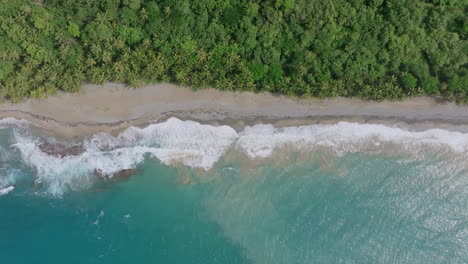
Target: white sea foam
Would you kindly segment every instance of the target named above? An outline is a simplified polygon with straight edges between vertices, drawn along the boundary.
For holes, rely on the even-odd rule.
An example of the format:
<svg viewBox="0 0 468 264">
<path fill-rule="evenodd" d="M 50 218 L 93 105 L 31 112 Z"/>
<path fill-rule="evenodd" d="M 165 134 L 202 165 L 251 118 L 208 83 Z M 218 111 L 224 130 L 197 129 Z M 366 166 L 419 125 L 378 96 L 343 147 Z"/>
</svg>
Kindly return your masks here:
<svg viewBox="0 0 468 264">
<path fill-rule="evenodd" d="M 425 147 L 447 148 L 456 153 L 466 153 L 468 150 L 468 134 L 464 134 L 440 129 L 432 129 L 421 132 L 412 132 L 393 127 L 383 125 L 350 123 L 346 122 L 340 122 L 333 125 L 316 125 L 293 127 L 276 128 L 271 125 L 256 125 L 252 127 L 246 127 L 244 131 L 240 133 L 236 146 L 244 152 L 251 158 L 265 158 L 271 155 L 275 149 L 287 146 L 292 148 L 297 151 L 309 151 L 317 147 L 330 147 L 339 155 L 348 152 L 357 152 L 369 149 L 380 149 L 384 143 L 398 144 L 403 149 L 409 152 L 418 150 L 418 148 Z"/>
<path fill-rule="evenodd" d="M 131 127 L 119 135 L 115 138 L 103 133 L 96 135 L 85 143 L 86 148 L 96 150 L 123 148 L 129 148 L 133 149 L 139 146 L 145 147 L 141 150 L 152 154 L 164 163 L 167 164 L 178 162 L 188 166 L 209 169 L 223 155 L 226 150 L 237 138 L 237 134 L 235 130 L 228 126 L 221 126 L 217 127 L 208 125 L 203 125 L 193 121 L 182 121 L 175 118 L 171 118 L 164 123 L 154 124 L 144 128 Z"/>
<path fill-rule="evenodd" d="M 196 168 L 210 169 L 229 148 L 235 148 L 253 159 L 270 157 L 276 150 L 286 147 L 293 151 L 311 151 L 318 147 L 326 147 L 334 150 L 337 155 L 349 152 L 379 151 L 389 144 L 397 145 L 399 149 L 409 153 L 427 152 L 428 148 L 466 154 L 468 150 L 468 135 L 439 129 L 433 129 L 422 132 L 412 132 L 382 125 L 359 124 L 343 122 L 332 125 L 316 125 L 293 127 L 276 128 L 271 125 L 258 125 L 247 127 L 239 133 L 229 126 L 215 126 L 205 125 L 192 121 L 182 121 L 174 117 L 165 122 L 151 125 L 145 128 L 131 127 L 116 137 L 101 133 L 83 142 L 84 152 L 76 156 L 55 157 L 44 152 L 38 147 L 40 140 L 15 130 L 15 146 L 19 151 L 24 163 L 36 170 L 37 181 L 47 184 L 48 191 L 55 195 L 60 195 L 68 188 L 82 188 L 92 184 L 97 175 L 110 177 L 122 170 L 134 168 L 147 157 L 154 157 L 169 165 L 177 163 Z"/>
<path fill-rule="evenodd" d="M 14 186 L 10 186 L 2 189 L 0 189 L 0 196 L 5 195 L 7 194 L 15 189 Z"/>
<path fill-rule="evenodd" d="M 163 123 L 151 125 L 145 128 L 131 127 L 116 137 L 101 133 L 84 142 L 85 150 L 82 154 L 76 156 L 56 157 L 43 152 L 38 146 L 39 141 L 28 135 L 24 135 L 18 131 L 15 132 L 15 147 L 20 151 L 22 159 L 25 163 L 36 170 L 38 180 L 47 183 L 49 192 L 55 195 L 61 195 L 66 188 L 82 187 L 92 183 L 95 174 L 110 176 L 123 170 L 134 168 L 145 159 L 147 155 L 155 157 L 165 164 L 181 163 L 187 166 L 208 169 L 221 157 L 226 150 L 237 138 L 237 133 L 231 127 L 225 126 L 215 127 L 201 124 L 191 121 L 183 121 L 172 118 Z"/>
<path fill-rule="evenodd" d="M 93 174 L 96 172 L 103 175 L 111 175 L 125 169 L 133 168 L 144 159 L 143 154 L 151 150 L 145 147 L 121 148 L 109 151 L 100 151 L 87 150 L 79 156 L 67 156 L 62 158 L 49 155 L 40 150 L 36 142 L 30 138 L 16 135 L 17 142 L 14 146 L 20 150 L 22 160 L 28 165 L 36 170 L 37 182 L 47 183 L 49 192 L 54 195 L 60 195 L 68 188 L 81 188 L 91 185 L 94 179 Z"/>
<path fill-rule="evenodd" d="M 23 119 L 9 118 L 11 117 L 7 118 L 0 119 L 0 128 L 12 127 L 18 127 L 25 128 L 32 124 L 28 121 Z"/>
</svg>

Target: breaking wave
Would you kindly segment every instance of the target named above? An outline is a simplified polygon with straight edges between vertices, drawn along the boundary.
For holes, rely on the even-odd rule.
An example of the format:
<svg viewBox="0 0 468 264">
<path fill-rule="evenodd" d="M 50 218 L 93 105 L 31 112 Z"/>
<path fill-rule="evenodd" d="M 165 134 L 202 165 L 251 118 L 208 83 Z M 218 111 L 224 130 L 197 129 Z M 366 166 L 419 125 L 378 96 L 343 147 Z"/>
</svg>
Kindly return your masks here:
<svg viewBox="0 0 468 264">
<path fill-rule="evenodd" d="M 176 118 L 171 118 L 162 123 L 153 124 L 143 128 L 131 127 L 115 137 L 105 133 L 101 133 L 78 143 L 79 147 L 69 152 L 70 146 L 61 146 L 62 150 L 55 150 L 60 147 L 55 143 L 48 143 L 41 137 L 31 135 L 25 127 L 26 121 L 10 119 L 0 121 L 0 127 L 4 124 L 14 125 L 9 150 L 17 152 L 22 163 L 35 171 L 35 183 L 45 185 L 48 193 L 59 196 L 68 189 L 85 188 L 89 186 L 99 177 L 112 177 L 123 170 L 133 169 L 147 158 L 155 158 L 168 165 L 178 164 L 208 170 L 229 150 L 234 150 L 251 159 L 264 159 L 270 157 L 276 152 L 280 155 L 287 155 L 285 151 L 276 151 L 280 149 L 296 152 L 310 152 L 324 148 L 331 150 L 336 156 L 351 152 L 378 152 L 404 153 L 417 156 L 432 154 L 448 154 L 465 155 L 468 151 L 468 134 L 438 129 L 433 129 L 421 132 L 413 132 L 390 126 L 342 122 L 331 125 L 316 125 L 276 128 L 272 125 L 261 124 L 247 127 L 239 133 L 229 126 L 217 126 L 205 125 L 192 121 L 182 121 Z M 4 182 L 2 187 L 2 178 L 6 178 L 8 173 L 3 172 L 0 176 L 0 189 L 8 188 L 7 184 L 12 185 L 12 180 Z"/>
<path fill-rule="evenodd" d="M 0 196 L 5 195 L 14 190 L 14 186 L 8 186 L 8 187 L 1 189 L 0 190 Z"/>
</svg>

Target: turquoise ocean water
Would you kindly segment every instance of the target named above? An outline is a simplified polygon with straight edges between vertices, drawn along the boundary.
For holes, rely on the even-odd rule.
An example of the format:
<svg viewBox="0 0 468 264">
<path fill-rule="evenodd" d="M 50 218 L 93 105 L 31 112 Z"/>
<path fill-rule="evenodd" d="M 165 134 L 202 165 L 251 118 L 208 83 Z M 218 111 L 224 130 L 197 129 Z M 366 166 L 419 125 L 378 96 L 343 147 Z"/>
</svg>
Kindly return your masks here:
<svg viewBox="0 0 468 264">
<path fill-rule="evenodd" d="M 65 142 L 47 135 L 26 122 L 10 119 L 1 121 L 0 138 L 0 263 L 361 263 L 468 263 L 468 135 L 436 129 L 422 132 L 412 132 L 383 126 L 342 123 L 335 125 L 318 125 L 277 129 L 269 125 L 257 125 L 238 132 L 227 126 L 216 127 L 174 119 L 142 128 L 131 128 L 116 137 L 100 134 L 79 142 Z"/>
</svg>

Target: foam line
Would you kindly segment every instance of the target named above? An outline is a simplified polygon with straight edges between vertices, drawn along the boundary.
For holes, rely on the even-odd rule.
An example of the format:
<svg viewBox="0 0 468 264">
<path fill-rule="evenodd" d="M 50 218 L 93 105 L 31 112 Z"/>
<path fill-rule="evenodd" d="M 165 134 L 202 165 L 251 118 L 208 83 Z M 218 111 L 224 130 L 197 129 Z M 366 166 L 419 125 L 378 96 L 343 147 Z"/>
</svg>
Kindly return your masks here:
<svg viewBox="0 0 468 264">
<path fill-rule="evenodd" d="M 0 196 L 5 195 L 9 193 L 15 189 L 15 187 L 14 186 L 10 186 L 2 189 L 0 189 Z"/>
<path fill-rule="evenodd" d="M 156 158 L 168 165 L 179 164 L 209 170 L 229 149 L 233 148 L 244 153 L 252 159 L 265 158 L 270 157 L 276 150 L 286 147 L 293 151 L 307 152 L 319 147 L 331 148 L 338 155 L 349 152 L 374 151 L 381 151 L 385 144 L 393 144 L 403 151 L 410 153 L 426 153 L 428 147 L 437 151 L 448 151 L 458 154 L 468 152 L 468 134 L 437 129 L 433 129 L 421 132 L 412 132 L 388 126 L 342 122 L 332 125 L 316 125 L 278 128 L 264 124 L 246 127 L 240 134 L 228 126 L 215 126 L 205 125 L 192 121 L 182 121 L 176 118 L 170 118 L 165 122 L 151 125 L 145 128 L 131 127 L 115 137 L 104 133 L 97 134 L 83 142 L 84 152 L 78 155 L 70 155 L 63 157 L 56 157 L 43 152 L 38 146 L 40 140 L 20 130 L 14 130 L 14 147 L 18 150 L 24 163 L 36 171 L 38 182 L 46 183 L 51 194 L 60 195 L 67 189 L 72 189 L 76 186 L 86 186 L 91 184 L 97 175 L 110 177 L 120 171 L 134 168 L 148 157 Z"/>
</svg>

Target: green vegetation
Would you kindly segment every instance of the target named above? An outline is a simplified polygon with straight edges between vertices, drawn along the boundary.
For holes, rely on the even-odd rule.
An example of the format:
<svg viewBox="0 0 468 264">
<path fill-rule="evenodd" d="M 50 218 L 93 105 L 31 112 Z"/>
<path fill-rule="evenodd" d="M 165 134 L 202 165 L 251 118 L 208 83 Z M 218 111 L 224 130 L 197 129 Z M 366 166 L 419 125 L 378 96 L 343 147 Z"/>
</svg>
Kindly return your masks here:
<svg viewBox="0 0 468 264">
<path fill-rule="evenodd" d="M 468 0 L 278 0 L 272 1 L 250 0 L 57 0 L 0 0 L 0 94 L 16 102 L 24 97 L 43 97 L 58 90 L 73 92 L 78 90 L 83 82 L 102 83 L 109 81 L 124 82 L 136 86 L 149 82 L 173 82 L 194 87 L 213 87 L 223 90 L 265 91 L 290 95 L 319 97 L 352 96 L 378 100 L 386 99 L 397 100 L 405 97 L 425 94 L 439 96 L 462 103 L 468 103 Z"/>
</svg>

